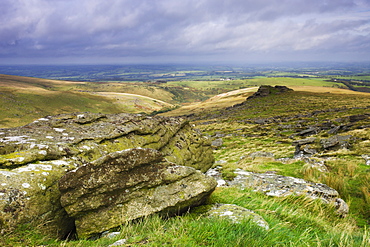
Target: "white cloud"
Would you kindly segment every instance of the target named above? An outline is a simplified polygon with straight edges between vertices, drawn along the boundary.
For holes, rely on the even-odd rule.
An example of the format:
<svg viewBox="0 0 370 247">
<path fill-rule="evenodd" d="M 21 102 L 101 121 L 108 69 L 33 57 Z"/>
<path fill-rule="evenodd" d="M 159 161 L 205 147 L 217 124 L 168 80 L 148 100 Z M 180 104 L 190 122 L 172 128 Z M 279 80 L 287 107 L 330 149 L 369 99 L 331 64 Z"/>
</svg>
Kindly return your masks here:
<svg viewBox="0 0 370 247">
<path fill-rule="evenodd" d="M 213 54 L 247 54 L 251 52 L 288 52 L 301 51 L 314 52 L 339 50 L 348 52 L 358 49 L 365 55 L 370 53 L 368 42 L 370 35 L 370 3 L 366 0 L 307 0 L 232 0 L 228 1 L 220 0 L 108 0 L 1 0 L 0 5 L 0 42 L 0 58 L 12 56 L 48 57 L 68 55 L 79 56 L 140 56 L 166 55 L 171 56 L 184 55 L 205 56 Z"/>
</svg>

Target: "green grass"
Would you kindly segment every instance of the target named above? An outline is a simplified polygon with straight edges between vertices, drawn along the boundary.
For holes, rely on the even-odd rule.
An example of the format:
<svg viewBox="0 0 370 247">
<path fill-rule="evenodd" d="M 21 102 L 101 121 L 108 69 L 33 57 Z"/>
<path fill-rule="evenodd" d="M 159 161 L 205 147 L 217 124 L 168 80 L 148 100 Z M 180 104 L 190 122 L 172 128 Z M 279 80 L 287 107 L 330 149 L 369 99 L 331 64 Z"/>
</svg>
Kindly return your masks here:
<svg viewBox="0 0 370 247">
<path fill-rule="evenodd" d="M 45 116 L 71 112 L 83 112 L 87 111 L 96 113 L 100 112 L 105 113 L 116 113 L 120 112 L 120 108 L 113 104 L 111 100 L 99 96 L 95 96 L 84 93 L 64 92 L 57 92 L 50 94 L 20 93 L 15 93 L 4 91 L 0 95 L 0 103 L 1 107 L 0 116 L 0 127 L 11 127 L 23 125 Z"/>
<path fill-rule="evenodd" d="M 78 111 L 87 111 L 107 113 L 126 112 L 145 112 L 149 113 L 150 109 L 137 109 L 127 100 L 128 104 L 121 102 L 113 101 L 114 96 L 108 96 L 100 97 L 96 95 L 90 95 L 94 92 L 112 92 L 138 94 L 167 102 L 173 104 L 179 104 L 203 101 L 213 96 L 230 91 L 253 86 L 266 85 L 308 86 L 339 87 L 336 83 L 324 81 L 323 79 L 313 78 L 296 78 L 280 77 L 276 78 L 264 77 L 255 79 L 222 81 L 218 80 L 196 81 L 171 81 L 161 84 L 139 83 L 135 82 L 125 83 L 105 83 L 95 82 L 75 83 L 42 79 L 1 75 L 0 80 L 6 87 L 0 87 L 1 118 L 0 127 L 12 127 L 21 125 L 54 112 L 59 113 Z M 31 91 L 23 87 L 32 87 Z M 265 113 L 268 115 L 274 113 L 270 111 Z M 322 107 L 319 103 L 314 107 Z M 268 103 L 265 107 L 269 108 Z M 284 107 L 280 110 L 285 111 Z M 259 110 L 256 114 L 260 114 Z"/>
<path fill-rule="evenodd" d="M 105 238 L 94 240 L 57 241 L 46 237 L 36 230 L 26 226 L 20 226 L 13 236 L 5 236 L 0 242 L 3 246 L 97 246 L 107 246 L 120 239 L 127 239 L 126 246 L 231 246 L 344 246 L 355 246 L 364 247 L 370 245 L 369 231 L 365 229 L 358 229 L 351 218 L 338 218 L 331 206 L 323 204 L 319 201 L 300 197 L 272 198 L 252 191 L 233 188 L 219 188 L 212 195 L 207 203 L 232 203 L 252 210 L 260 214 L 270 224 L 270 230 L 267 231 L 246 220 L 236 225 L 225 219 L 209 218 L 202 214 L 207 206 L 203 206 L 184 215 L 165 219 L 156 215 L 122 225 L 119 235 L 111 239 Z"/>
<path fill-rule="evenodd" d="M 238 89 L 244 87 L 256 86 L 265 85 L 274 85 L 295 86 L 308 86 L 331 87 L 337 87 L 341 85 L 340 83 L 331 82 L 326 80 L 322 78 L 302 78 L 280 77 L 260 77 L 260 78 L 241 80 L 240 79 L 234 80 L 224 81 L 220 80 L 190 81 L 171 81 L 166 84 L 171 85 L 207 90 L 211 90 L 213 88 L 226 89 L 229 91 Z"/>
<path fill-rule="evenodd" d="M 204 112 L 196 114 L 197 127 L 209 135 L 224 134 L 223 141 L 223 146 L 214 151 L 216 160 L 224 160 L 221 170 L 224 178 L 229 179 L 234 177 L 233 171 L 237 168 L 257 172 L 275 171 L 282 175 L 303 178 L 314 182 L 325 183 L 338 191 L 341 197 L 350 204 L 350 209 L 359 227 L 364 227 L 369 224 L 370 214 L 368 203 L 370 196 L 370 186 L 368 173 L 370 168 L 365 165 L 361 155 L 368 154 L 370 146 L 370 130 L 360 126 L 368 126 L 369 120 L 367 119 L 353 123 L 343 122 L 348 116 L 367 113 L 370 106 L 370 95 L 298 92 L 290 92 L 283 94 L 249 100 L 242 106 L 224 111 Z M 294 160 L 284 163 L 274 160 L 278 158 L 293 158 L 295 149 L 291 142 L 307 137 L 296 135 L 301 131 L 307 129 L 312 126 L 326 124 L 337 126 L 349 124 L 349 129 L 338 134 L 343 135 L 352 135 L 356 140 L 350 148 L 328 151 L 322 154 L 320 150 L 316 157 L 331 157 L 325 163 L 330 173 L 324 173 L 312 168 L 303 162 Z M 250 154 L 260 151 L 273 153 L 275 158 L 267 158 L 261 157 L 251 158 Z M 326 130 L 316 135 L 310 136 L 322 139 L 330 137 Z M 257 124 L 255 120 L 266 119 L 265 124 Z"/>
<path fill-rule="evenodd" d="M 309 167 L 303 161 L 294 161 L 286 163 L 278 162 L 274 158 L 293 158 L 294 154 L 293 140 L 306 138 L 294 135 L 310 126 L 330 121 L 337 126 L 342 124 L 340 119 L 352 115 L 367 113 L 370 105 L 370 95 L 302 92 L 290 92 L 290 93 L 254 99 L 235 109 L 196 112 L 193 123 L 206 134 L 213 136 L 217 133 L 225 134 L 223 146 L 215 150 L 214 154 L 217 160 L 225 160 L 222 169 L 224 177 L 229 179 L 236 175 L 232 172 L 237 168 L 258 172 L 274 171 L 282 175 L 304 178 L 311 181 L 326 183 L 339 191 L 341 197 L 346 200 L 350 207 L 350 214 L 346 219 L 339 218 L 331 206 L 300 197 L 272 198 L 252 191 L 233 188 L 219 188 L 212 194 L 208 203 L 231 203 L 248 208 L 262 215 L 270 225 L 270 231 L 261 230 L 248 220 L 236 226 L 225 220 L 207 218 L 202 215 L 205 207 L 199 208 L 183 216 L 165 219 L 155 216 L 149 217 L 136 222 L 129 222 L 121 227 L 119 236 L 111 239 L 60 241 L 44 235 L 34 225 L 21 225 L 13 233 L 0 236 L 0 246 L 106 246 L 122 238 L 127 239 L 127 246 L 295 246 L 370 246 L 370 234 L 368 230 L 370 215 L 369 205 L 370 199 L 369 167 L 365 165 L 361 155 L 368 154 L 370 135 L 369 128 L 350 130 L 340 134 L 350 134 L 357 138 L 356 143 L 349 149 L 328 152 L 322 155 L 332 158 L 326 164 L 331 173 L 323 173 Z M 74 91 L 79 90 L 128 92 L 139 92 L 142 84 L 107 84 L 89 83 L 85 85 L 76 85 L 64 92 L 58 91 L 48 94 L 22 93 L 3 89 L 0 95 L 0 125 L 5 126 L 16 121 L 20 124 L 47 115 L 72 111 L 117 112 L 121 110 L 106 98 Z M 267 84 L 276 85 L 315 85 L 334 87 L 339 85 L 318 79 L 296 78 L 260 78 L 255 79 L 228 81 L 186 81 L 170 82 L 164 85 L 145 85 L 143 92 L 147 95 L 161 95 L 176 102 L 188 102 L 204 99 L 214 94 L 253 85 Z M 250 154 L 259 151 L 270 152 L 274 154 L 273 158 L 250 158 Z M 353 126 L 368 125 L 368 120 L 356 122 Z M 271 119 L 264 124 L 255 123 L 262 118 Z M 327 139 L 328 134 L 324 132 L 314 136 Z M 308 114 L 316 111 L 320 111 L 313 115 Z M 293 128 L 286 128 L 287 124 Z"/>
</svg>

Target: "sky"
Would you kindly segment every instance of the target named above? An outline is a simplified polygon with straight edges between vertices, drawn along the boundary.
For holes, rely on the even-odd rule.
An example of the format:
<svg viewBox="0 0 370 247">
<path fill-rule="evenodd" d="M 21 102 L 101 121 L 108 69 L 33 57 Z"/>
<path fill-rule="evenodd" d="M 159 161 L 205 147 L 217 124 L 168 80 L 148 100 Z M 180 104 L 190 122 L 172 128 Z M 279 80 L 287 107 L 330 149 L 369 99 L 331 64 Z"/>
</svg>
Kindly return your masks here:
<svg viewBox="0 0 370 247">
<path fill-rule="evenodd" d="M 0 0 L 0 64 L 101 64 L 132 63 L 161 63 L 186 62 L 190 63 L 225 62 L 247 63 L 305 61 L 320 61 L 341 62 L 370 61 L 370 0 Z"/>
</svg>

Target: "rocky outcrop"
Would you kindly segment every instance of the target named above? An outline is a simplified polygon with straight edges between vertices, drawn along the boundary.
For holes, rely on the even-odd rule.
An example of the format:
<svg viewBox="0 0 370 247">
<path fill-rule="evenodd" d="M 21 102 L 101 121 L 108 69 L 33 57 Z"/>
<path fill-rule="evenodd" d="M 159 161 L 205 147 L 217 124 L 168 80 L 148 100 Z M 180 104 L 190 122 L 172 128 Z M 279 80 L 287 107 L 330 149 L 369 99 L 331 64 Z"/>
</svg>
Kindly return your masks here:
<svg viewBox="0 0 370 247">
<path fill-rule="evenodd" d="M 350 135 L 335 135 L 325 139 L 314 138 L 314 137 L 303 139 L 293 141 L 292 143 L 295 147 L 295 156 L 300 156 L 313 155 L 319 152 L 326 152 L 331 150 L 348 149 L 351 145 L 354 140 L 354 137 Z"/>
<path fill-rule="evenodd" d="M 61 203 L 69 215 L 75 219 L 78 236 L 85 238 L 105 231 L 118 226 L 128 221 L 157 213 L 172 215 L 186 210 L 193 206 L 200 205 L 210 194 L 216 186 L 216 181 L 191 167 L 179 166 L 164 159 L 160 152 L 153 149 L 130 149 L 109 154 L 91 163 L 69 172 L 60 180 L 59 185 L 61 192 Z"/>
<path fill-rule="evenodd" d="M 0 129 L 0 168 L 13 168 L 28 164 L 32 162 L 43 160 L 55 160 L 68 157 L 73 157 L 81 163 L 90 162 L 108 153 L 135 147 L 152 148 L 161 151 L 168 160 L 177 164 L 191 166 L 204 172 L 213 164 L 213 157 L 209 142 L 203 138 L 201 134 L 193 129 L 187 121 L 180 118 L 148 117 L 139 115 L 121 114 L 114 114 L 110 115 L 87 113 L 85 114 L 65 114 L 52 117 L 42 118 L 30 124 L 19 128 L 5 129 Z"/>
<path fill-rule="evenodd" d="M 282 197 L 292 195 L 300 195 L 315 199 L 321 199 L 325 203 L 331 203 L 335 205 L 337 209 L 337 213 L 344 218 L 348 214 L 349 208 L 345 201 L 339 198 L 339 193 L 332 188 L 324 184 L 310 182 L 303 179 L 278 175 L 273 172 L 259 173 L 249 172 L 238 169 L 234 172 L 238 175 L 233 181 L 229 182 L 229 186 L 237 186 L 243 188 L 250 188 L 270 196 Z"/>
<path fill-rule="evenodd" d="M 255 98 L 264 97 L 271 95 L 278 94 L 286 92 L 293 91 L 293 89 L 291 89 L 285 86 L 278 86 L 278 85 L 274 87 L 267 85 L 263 85 L 261 86 L 260 86 L 257 92 L 247 98 L 248 100 L 251 99 Z"/>
<path fill-rule="evenodd" d="M 126 114 L 116 114 L 110 115 L 86 113 L 66 114 L 42 118 L 22 127 L 7 129 L 0 129 L 0 231 L 4 231 L 24 222 L 42 223 L 45 231 L 57 236 L 62 237 L 70 232 L 73 227 L 74 218 L 69 217 L 60 203 L 60 193 L 58 187 L 58 180 L 69 171 L 94 164 L 103 157 L 108 157 L 112 153 L 134 148 L 148 148 L 159 151 L 165 160 L 178 166 L 192 167 L 192 171 L 199 170 L 204 172 L 213 165 L 212 149 L 209 141 L 202 137 L 200 133 L 193 129 L 186 120 L 179 118 L 151 117 Z"/>
</svg>

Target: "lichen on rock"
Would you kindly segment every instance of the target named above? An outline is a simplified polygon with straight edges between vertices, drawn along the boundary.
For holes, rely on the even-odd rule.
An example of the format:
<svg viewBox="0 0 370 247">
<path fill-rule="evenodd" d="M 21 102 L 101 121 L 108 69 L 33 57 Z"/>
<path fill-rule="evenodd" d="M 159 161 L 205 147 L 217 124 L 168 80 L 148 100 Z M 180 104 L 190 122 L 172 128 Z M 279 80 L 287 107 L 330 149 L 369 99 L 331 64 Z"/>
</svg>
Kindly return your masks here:
<svg viewBox="0 0 370 247">
<path fill-rule="evenodd" d="M 235 172 L 237 175 L 234 180 L 229 182 L 229 185 L 244 188 L 251 188 L 256 191 L 261 192 L 269 196 L 282 197 L 293 195 L 308 197 L 312 199 L 319 199 L 324 203 L 331 203 L 337 208 L 337 212 L 341 217 L 345 217 L 348 213 L 349 208 L 345 201 L 339 198 L 339 193 L 334 189 L 324 184 L 307 181 L 303 179 L 279 175 L 270 172 L 262 173 L 257 173 L 245 171 L 238 169 Z"/>
<path fill-rule="evenodd" d="M 160 151 L 163 158 L 180 166 L 192 167 L 203 172 L 207 171 L 212 165 L 214 160 L 210 141 L 205 138 L 198 132 L 183 118 L 152 117 L 135 114 L 114 114 L 74 113 L 45 117 L 21 127 L 5 129 L 0 129 L 0 231 L 4 231 L 24 222 L 33 222 L 41 227 L 45 222 L 45 232 L 61 237 L 70 232 L 73 227 L 73 221 L 60 204 L 60 192 L 58 188 L 58 181 L 67 172 L 89 164 L 95 164 L 103 157 L 108 158 L 109 154 L 128 149 L 141 147 Z"/>
<path fill-rule="evenodd" d="M 202 203 L 216 187 L 216 181 L 191 167 L 181 166 L 166 161 L 160 152 L 153 149 L 136 148 L 112 153 L 84 166 L 78 168 L 64 175 L 59 182 L 59 186 L 61 193 L 61 201 L 62 205 L 71 217 L 75 218 L 78 237 L 87 238 L 118 226 L 128 221 L 147 216 L 154 213 L 171 214 L 181 212 Z"/>
<path fill-rule="evenodd" d="M 240 223 L 244 220 L 249 220 L 253 222 L 260 227 L 266 230 L 269 230 L 269 225 L 263 218 L 263 217 L 253 211 L 243 207 L 237 206 L 239 205 L 229 204 L 216 204 L 206 213 L 211 217 L 216 217 L 228 219 L 233 223 Z"/>
</svg>

